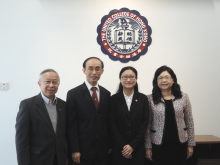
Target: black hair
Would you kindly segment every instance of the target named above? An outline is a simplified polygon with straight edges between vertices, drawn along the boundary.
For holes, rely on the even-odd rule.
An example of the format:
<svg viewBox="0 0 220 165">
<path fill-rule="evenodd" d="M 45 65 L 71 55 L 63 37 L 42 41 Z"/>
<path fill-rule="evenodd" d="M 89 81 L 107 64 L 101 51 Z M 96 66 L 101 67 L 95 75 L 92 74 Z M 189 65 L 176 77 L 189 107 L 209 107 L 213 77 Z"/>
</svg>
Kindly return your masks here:
<svg viewBox="0 0 220 165">
<path fill-rule="evenodd" d="M 90 57 L 86 59 L 83 63 L 83 68 L 86 68 L 86 62 L 91 59 L 96 59 L 100 61 L 102 66 L 102 70 L 104 67 L 104 65 L 103 61 L 96 57 Z"/>
<path fill-rule="evenodd" d="M 121 79 L 121 76 L 124 71 L 129 70 L 133 71 L 135 74 L 136 80 L 138 76 L 137 70 L 134 68 L 130 66 L 126 66 L 128 67 L 123 67 L 120 72 L 119 75 L 119 79 Z M 123 87 L 120 81 L 119 85 L 119 89 L 118 87 L 117 93 L 122 92 L 123 91 Z M 134 90 L 137 91 L 138 91 L 138 86 L 137 81 L 134 87 Z"/>
<path fill-rule="evenodd" d="M 166 65 L 159 67 L 156 71 L 154 75 L 153 81 L 152 85 L 153 83 L 153 88 L 152 93 L 154 104 L 158 104 L 161 101 L 162 95 L 160 88 L 158 87 L 157 80 L 158 77 L 162 72 L 167 71 L 171 76 L 174 82 L 171 89 L 172 93 L 175 97 L 175 99 L 181 98 L 182 97 L 182 93 L 180 87 L 180 86 L 177 82 L 177 78 L 175 74 L 171 68 L 166 66 Z"/>
</svg>

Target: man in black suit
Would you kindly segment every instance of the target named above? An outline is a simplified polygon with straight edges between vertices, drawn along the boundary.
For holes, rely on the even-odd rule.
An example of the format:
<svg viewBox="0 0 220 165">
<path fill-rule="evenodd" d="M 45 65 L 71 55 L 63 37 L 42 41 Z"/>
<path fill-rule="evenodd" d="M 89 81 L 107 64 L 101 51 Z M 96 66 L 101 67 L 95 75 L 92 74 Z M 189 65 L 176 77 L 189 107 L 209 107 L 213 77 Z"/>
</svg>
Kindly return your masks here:
<svg viewBox="0 0 220 165">
<path fill-rule="evenodd" d="M 58 74 L 55 70 L 51 69 L 47 69 L 41 72 L 38 84 L 41 90 L 41 93 L 33 97 L 21 101 L 18 114 L 16 120 L 16 144 L 18 165 L 66 165 L 67 152 L 66 131 L 66 106 L 64 101 L 56 97 L 55 94 L 57 91 L 60 83 L 60 79 Z"/>
<path fill-rule="evenodd" d="M 99 80 L 103 72 L 104 64 L 99 58 L 95 57 L 90 57 L 84 61 L 82 71 L 86 76 L 86 80 L 83 84 L 76 87 L 68 91 L 66 103 L 67 103 L 67 113 L 69 145 L 69 149 L 71 153 L 72 160 L 77 164 L 86 165 L 108 165 L 108 153 L 110 150 L 108 135 L 108 115 L 110 92 L 98 84 L 98 80 Z M 92 87 L 95 87 L 94 91 L 91 90 Z"/>
</svg>

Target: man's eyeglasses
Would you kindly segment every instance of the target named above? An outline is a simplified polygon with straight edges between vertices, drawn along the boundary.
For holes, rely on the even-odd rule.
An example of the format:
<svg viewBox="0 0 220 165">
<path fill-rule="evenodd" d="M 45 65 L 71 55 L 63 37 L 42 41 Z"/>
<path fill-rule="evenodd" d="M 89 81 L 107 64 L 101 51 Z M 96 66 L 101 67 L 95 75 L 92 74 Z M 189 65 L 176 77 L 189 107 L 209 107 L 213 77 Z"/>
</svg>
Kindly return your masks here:
<svg viewBox="0 0 220 165">
<path fill-rule="evenodd" d="M 121 78 L 124 80 L 129 80 L 127 79 L 133 80 L 137 78 L 134 76 L 122 76 Z"/>
</svg>

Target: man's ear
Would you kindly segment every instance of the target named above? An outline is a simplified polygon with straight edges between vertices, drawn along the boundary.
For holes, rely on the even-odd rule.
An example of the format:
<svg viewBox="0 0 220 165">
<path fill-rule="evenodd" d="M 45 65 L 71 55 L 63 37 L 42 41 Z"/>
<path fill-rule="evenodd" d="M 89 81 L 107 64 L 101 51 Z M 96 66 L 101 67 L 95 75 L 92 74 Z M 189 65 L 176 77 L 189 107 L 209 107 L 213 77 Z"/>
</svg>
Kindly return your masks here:
<svg viewBox="0 0 220 165">
<path fill-rule="evenodd" d="M 82 68 L 83 73 L 85 74 L 86 69 L 84 68 Z"/>
<path fill-rule="evenodd" d="M 41 86 L 41 82 L 39 81 L 38 80 L 38 85 Z"/>
</svg>

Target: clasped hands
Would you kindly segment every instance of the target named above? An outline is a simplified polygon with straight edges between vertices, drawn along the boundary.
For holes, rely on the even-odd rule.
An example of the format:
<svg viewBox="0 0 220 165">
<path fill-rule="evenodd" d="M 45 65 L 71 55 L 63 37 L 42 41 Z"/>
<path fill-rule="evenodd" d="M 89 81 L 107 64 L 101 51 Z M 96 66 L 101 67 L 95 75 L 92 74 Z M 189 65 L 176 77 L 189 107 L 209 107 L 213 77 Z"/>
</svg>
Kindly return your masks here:
<svg viewBox="0 0 220 165">
<path fill-rule="evenodd" d="M 126 145 L 123 147 L 122 154 L 125 158 L 132 159 L 132 152 L 134 151 L 132 147 L 130 145 Z"/>
<path fill-rule="evenodd" d="M 79 152 L 76 152 L 72 153 L 72 159 L 76 164 L 80 164 L 80 159 L 81 153 Z"/>
</svg>

